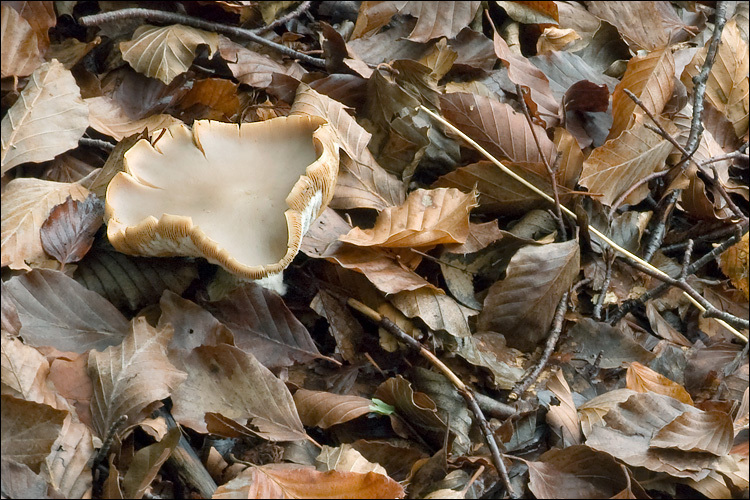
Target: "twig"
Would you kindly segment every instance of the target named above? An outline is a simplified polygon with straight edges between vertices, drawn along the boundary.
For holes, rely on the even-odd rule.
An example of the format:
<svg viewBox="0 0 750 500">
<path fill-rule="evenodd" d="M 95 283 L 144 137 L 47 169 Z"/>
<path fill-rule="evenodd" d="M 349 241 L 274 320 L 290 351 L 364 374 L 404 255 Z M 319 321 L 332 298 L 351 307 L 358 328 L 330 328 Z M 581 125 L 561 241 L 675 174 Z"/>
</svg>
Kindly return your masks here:
<svg viewBox="0 0 750 500">
<path fill-rule="evenodd" d="M 688 274 L 688 270 L 692 254 L 693 248 L 694 243 L 692 239 L 688 239 L 687 246 L 684 254 L 682 267 L 678 279 L 683 281 L 687 279 Z"/>
<path fill-rule="evenodd" d="M 652 229 L 650 237 L 644 246 L 643 255 L 643 260 L 649 263 L 656 251 L 660 248 L 666 233 L 667 223 L 677 200 L 682 190 L 674 190 L 665 198 L 660 202 L 655 213 L 659 213 L 657 224 Z"/>
<path fill-rule="evenodd" d="M 554 199 L 546 193 L 511 170 L 489 153 L 480 145 L 444 118 L 438 115 L 424 106 L 418 106 L 434 119 L 443 124 L 467 142 L 507 174 L 523 185 L 549 202 L 554 204 Z M 640 258 L 630 252 L 613 241 L 595 227 L 588 225 L 588 230 L 595 235 L 601 240 L 609 245 L 619 253 L 634 261 L 639 263 L 659 275 L 669 277 L 667 274 Z M 730 325 L 720 319 L 716 320 L 735 335 L 747 341 L 743 335 Z M 563 205 L 560 205 L 561 210 L 577 221 L 578 219 L 575 213 Z M 701 310 L 703 306 L 696 300 L 686 293 L 685 296 L 695 305 Z"/>
<path fill-rule="evenodd" d="M 461 381 L 452 370 L 445 365 L 437 356 L 415 339 L 405 333 L 401 328 L 388 318 L 353 298 L 349 298 L 346 302 L 349 306 L 363 314 L 400 340 L 419 352 L 424 357 L 428 360 L 445 375 L 464 398 L 476 418 L 490 450 L 493 462 L 499 473 L 508 493 L 511 498 L 518 498 L 513 488 L 495 438 L 474 395 L 472 390 Z"/>
<path fill-rule="evenodd" d="M 739 230 L 742 231 L 747 227 L 747 222 L 737 224 L 726 225 L 720 228 L 704 234 L 700 234 L 693 237 L 694 242 L 698 243 L 706 241 L 713 241 L 736 233 L 739 225 Z M 687 245 L 687 241 L 682 241 L 682 242 L 664 246 L 660 249 L 665 253 L 683 250 Z"/>
<path fill-rule="evenodd" d="M 543 152 L 534 127 L 530 112 L 524 98 L 524 91 L 520 85 L 516 83 L 516 91 L 520 98 L 520 103 L 530 129 L 539 154 L 548 173 L 550 180 L 555 206 L 556 219 L 561 241 L 567 241 L 567 235 L 560 207 L 559 196 L 556 179 L 555 172 L 562 154 L 558 152 L 555 162 L 555 169 L 553 169 Z"/>
<path fill-rule="evenodd" d="M 664 171 L 655 172 L 639 180 L 631 186 L 619 197 L 613 202 L 609 210 L 608 218 L 611 220 L 614 216 L 618 207 L 623 203 L 626 198 L 640 186 L 660 177 L 664 176 L 669 173 L 669 170 L 662 170 Z"/>
<path fill-rule="evenodd" d="M 150 21 L 181 24 L 204 30 L 217 32 L 236 37 L 251 40 L 255 42 L 272 48 L 285 55 L 317 67 L 325 68 L 325 60 L 308 56 L 283 45 L 270 41 L 247 29 L 228 26 L 181 14 L 140 8 L 131 8 L 81 17 L 78 22 L 84 26 L 96 26 L 100 24 L 119 21 L 127 19 L 146 19 Z"/>
<path fill-rule="evenodd" d="M 703 65 L 699 74 L 693 77 L 693 114 L 691 122 L 691 128 L 685 148 L 689 154 L 687 156 L 683 154 L 680 164 L 686 162 L 697 150 L 701 135 L 703 131 L 702 119 L 703 105 L 708 77 L 715 60 L 721 37 L 726 21 L 726 13 L 729 2 L 723 1 L 718 1 L 715 9 L 714 30 L 709 45 Z"/>
<path fill-rule="evenodd" d="M 268 25 L 250 30 L 254 33 L 259 34 L 264 33 L 284 24 L 288 21 L 297 17 L 306 11 L 311 7 L 312 3 L 311 1 L 303 1 L 296 9 L 281 17 L 275 20 Z"/>
<path fill-rule="evenodd" d="M 107 462 L 109 453 L 118 433 L 128 421 L 128 415 L 121 415 L 110 426 L 101 446 L 94 457 L 91 468 L 92 476 L 92 488 L 95 496 L 100 497 L 104 482 L 108 479 L 109 469 Z"/>
<path fill-rule="evenodd" d="M 677 278 L 677 279 L 667 276 L 662 273 L 655 273 L 649 268 L 636 261 L 629 259 L 624 259 L 627 263 L 644 273 L 672 286 L 679 288 L 692 299 L 692 302 L 703 312 L 705 317 L 711 317 L 719 319 L 725 323 L 729 324 L 738 329 L 745 329 L 750 328 L 750 322 L 715 308 L 712 304 L 705 299 L 684 279 Z M 746 343 L 748 339 L 738 331 L 735 335 Z"/>
<path fill-rule="evenodd" d="M 601 313 L 606 294 L 610 284 L 614 260 L 615 256 L 609 252 L 607 252 L 605 265 L 606 265 L 605 275 L 601 290 L 597 302 L 594 307 L 593 312 L 593 318 L 597 321 L 601 321 Z"/>
<path fill-rule="evenodd" d="M 567 301 L 570 293 L 566 291 L 561 298 L 554 315 L 552 326 L 547 339 L 544 350 L 538 362 L 530 374 L 515 386 L 508 397 L 508 401 L 515 401 L 536 381 L 539 375 L 546 366 L 559 338 L 562 328 L 564 316 L 567 309 Z"/>
<path fill-rule="evenodd" d="M 610 317 L 609 322 L 611 325 L 615 325 L 627 314 L 640 305 L 655 297 L 659 297 L 669 289 L 670 285 L 663 282 L 662 284 L 646 292 L 636 299 L 629 300 L 622 304 L 619 309 Z M 705 265 L 713 260 L 741 239 L 742 234 L 735 234 L 716 247 L 711 251 L 691 264 L 688 268 L 687 274 L 692 274 L 699 270 Z"/>
<path fill-rule="evenodd" d="M 96 148 L 101 149 L 109 153 L 115 149 L 115 145 L 107 141 L 89 138 L 81 137 L 78 142 L 83 146 Z"/>
<path fill-rule="evenodd" d="M 749 155 L 740 151 L 734 151 L 729 153 L 711 158 L 700 163 L 699 166 L 704 167 L 709 164 L 721 161 L 728 160 L 739 159 L 748 162 L 750 159 Z"/>
</svg>

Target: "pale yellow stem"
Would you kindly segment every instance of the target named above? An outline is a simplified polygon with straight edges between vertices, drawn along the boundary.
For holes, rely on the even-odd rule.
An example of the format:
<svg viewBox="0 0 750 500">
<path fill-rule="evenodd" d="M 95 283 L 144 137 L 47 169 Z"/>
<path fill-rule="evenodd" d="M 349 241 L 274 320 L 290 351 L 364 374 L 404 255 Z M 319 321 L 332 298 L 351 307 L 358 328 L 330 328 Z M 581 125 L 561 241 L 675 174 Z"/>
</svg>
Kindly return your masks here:
<svg viewBox="0 0 750 500">
<path fill-rule="evenodd" d="M 554 199 L 549 195 L 511 170 L 494 157 L 475 141 L 468 136 L 441 116 L 422 106 L 419 108 L 427 113 L 436 120 L 444 125 L 471 145 L 478 151 L 507 174 L 543 198 L 551 203 L 555 203 Z M 595 228 L 589 225 L 588 228 L 590 232 L 594 234 L 609 245 L 618 252 L 637 262 L 646 267 L 655 273 L 668 278 L 672 278 L 659 269 L 644 260 L 618 245 L 605 235 Z M 722 320 L 717 318 L 712 318 L 738 338 L 747 343 L 748 339 L 733 327 Z M 683 291 L 684 296 L 705 314 L 706 309 L 696 300 L 687 293 Z M 577 216 L 565 206 L 560 205 L 560 209 L 577 221 Z"/>
</svg>

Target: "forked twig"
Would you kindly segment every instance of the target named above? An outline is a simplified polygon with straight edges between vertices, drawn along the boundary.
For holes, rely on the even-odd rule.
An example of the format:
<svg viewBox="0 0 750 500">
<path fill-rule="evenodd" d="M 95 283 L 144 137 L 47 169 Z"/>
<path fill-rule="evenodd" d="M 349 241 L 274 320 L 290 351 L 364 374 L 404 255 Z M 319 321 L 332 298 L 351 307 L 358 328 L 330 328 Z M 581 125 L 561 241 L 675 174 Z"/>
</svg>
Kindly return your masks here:
<svg viewBox="0 0 750 500">
<path fill-rule="evenodd" d="M 546 193 L 511 170 L 493 156 L 475 141 L 441 116 L 423 106 L 418 106 L 433 118 L 447 127 L 453 132 L 466 141 L 473 147 L 507 174 L 526 187 L 549 202 L 554 204 L 554 199 Z M 659 269 L 635 255 L 619 245 L 593 226 L 588 225 L 588 230 L 595 235 L 602 241 L 608 244 L 620 254 L 650 270 L 655 275 L 671 280 L 671 277 Z M 715 318 L 718 322 L 743 342 L 747 342 L 747 338 L 733 327 L 719 318 Z M 683 290 L 683 294 L 704 314 L 707 310 L 701 303 Z M 575 213 L 563 205 L 560 205 L 561 210 L 574 219 L 579 220 Z"/>
<path fill-rule="evenodd" d="M 484 415 L 477 402 L 472 390 L 448 367 L 433 353 L 418 341 L 405 333 L 401 328 L 388 318 L 353 298 L 348 298 L 346 304 L 363 314 L 393 335 L 400 341 L 405 343 L 417 351 L 445 375 L 463 397 L 476 418 L 490 450 L 493 462 L 511 498 L 518 498 L 513 488 L 495 438 Z"/>
</svg>

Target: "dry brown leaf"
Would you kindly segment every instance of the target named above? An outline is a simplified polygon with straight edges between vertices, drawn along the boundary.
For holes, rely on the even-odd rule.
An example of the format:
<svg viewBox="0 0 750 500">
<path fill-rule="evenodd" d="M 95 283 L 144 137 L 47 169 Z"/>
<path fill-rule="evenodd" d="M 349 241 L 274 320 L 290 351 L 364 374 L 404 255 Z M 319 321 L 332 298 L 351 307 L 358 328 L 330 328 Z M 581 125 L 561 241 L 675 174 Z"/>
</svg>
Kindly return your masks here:
<svg viewBox="0 0 750 500">
<path fill-rule="evenodd" d="M 410 193 L 405 203 L 398 207 L 389 207 L 379 213 L 374 228 L 365 230 L 355 227 L 346 235 L 340 238 L 341 241 L 360 246 L 375 246 L 395 248 L 414 247 L 427 247 L 445 243 L 463 243 L 468 235 L 469 229 L 469 212 L 476 204 L 476 192 L 466 194 L 456 189 L 448 188 L 440 188 L 431 190 L 419 189 Z"/>
<path fill-rule="evenodd" d="M 522 96 L 527 105 L 532 116 L 541 119 L 547 128 L 554 126 L 558 123 L 559 104 L 551 93 L 549 81 L 542 71 L 532 64 L 526 58 L 511 51 L 506 42 L 497 31 L 494 31 L 494 44 L 495 52 L 507 69 L 507 76 L 513 83 L 521 86 L 527 92 Z"/>
<path fill-rule="evenodd" d="M 548 379 L 546 387 L 555 395 L 560 402 L 560 405 L 551 405 L 546 416 L 547 422 L 550 425 L 552 432 L 556 434 L 563 446 L 576 445 L 582 443 L 582 434 L 577 411 L 572 396 L 570 388 L 563 374 L 563 370 L 560 369 Z"/>
<path fill-rule="evenodd" d="M 750 68 L 750 55 L 748 55 L 748 43 L 741 38 L 740 31 L 735 20 L 729 20 L 722 32 L 722 39 L 706 84 L 706 100 L 725 115 L 733 124 L 736 136 L 741 139 L 748 131 L 750 101 L 750 86 L 747 75 Z M 692 78 L 700 72 L 707 50 L 705 46 L 684 69 L 681 80 L 690 92 L 693 88 Z"/>
<path fill-rule="evenodd" d="M 452 39 L 473 20 L 481 2 L 477 1 L 448 1 L 438 3 L 434 2 L 408 1 L 399 10 L 401 14 L 407 14 L 417 17 L 417 22 L 408 39 L 417 42 L 425 43 L 434 38 L 446 37 Z"/>
<path fill-rule="evenodd" d="M 363 473 L 335 471 L 321 472 L 316 470 L 311 466 L 302 466 L 290 464 L 270 464 L 258 467 L 254 466 L 243 471 L 234 479 L 219 487 L 213 495 L 213 499 L 247 498 L 251 499 L 266 498 L 286 499 L 303 498 L 321 499 L 326 498 L 404 498 L 404 488 L 389 477 L 373 472 Z"/>
<path fill-rule="evenodd" d="M 587 438 L 595 426 L 604 426 L 606 423 L 603 418 L 608 412 L 618 404 L 624 402 L 636 392 L 629 389 L 616 389 L 595 397 L 587 401 L 578 408 L 579 419 L 583 433 Z"/>
<path fill-rule="evenodd" d="M 412 387 L 411 383 L 400 375 L 387 379 L 378 388 L 373 396 L 396 408 L 396 413 L 411 425 L 419 428 L 424 432 L 425 436 L 436 442 L 443 440 L 447 427 L 446 423 L 439 417 L 437 405 L 429 396 L 422 392 L 415 391 Z M 398 426 L 393 428 L 398 432 Z M 394 418 L 391 423 L 394 425 Z M 399 425 L 397 420 L 395 425 Z"/>
<path fill-rule="evenodd" d="M 573 28 L 564 28 L 546 27 L 537 41 L 537 54 L 543 54 L 554 51 L 561 51 L 582 38 Z"/>
<path fill-rule="evenodd" d="M 1 11 L 2 20 L 0 26 L 0 31 L 2 38 L 2 65 L 0 73 L 3 78 L 10 76 L 21 77 L 29 75 L 42 64 L 43 60 L 40 53 L 38 38 L 31 25 L 12 8 L 3 3 Z"/>
<path fill-rule="evenodd" d="M 634 115 L 644 115 L 643 110 L 623 91 L 628 90 L 641 100 L 649 111 L 656 116 L 660 115 L 665 105 L 671 98 L 674 86 L 675 63 L 670 48 L 666 48 L 649 53 L 644 56 L 637 56 L 628 61 L 627 69 L 622 79 L 615 89 L 612 95 L 612 113 L 614 120 L 607 139 L 613 139 L 632 126 L 635 119 Z"/>
<path fill-rule="evenodd" d="M 566 242 L 537 246 L 527 246 L 519 250 L 511 259 L 508 265 L 505 278 L 492 285 L 484 301 L 484 307 L 479 316 L 478 329 L 502 333 L 510 346 L 526 351 L 532 351 L 540 340 L 546 337 L 556 308 L 560 299 L 572 284 L 579 271 L 579 246 L 576 240 Z"/>
<path fill-rule="evenodd" d="M 49 490 L 49 482 L 40 474 L 36 474 L 26 465 L 18 462 L 3 455 L 0 459 L 0 473 L 3 479 L 3 486 L 4 494 L 11 498 L 22 498 L 25 496 L 32 498 L 45 498 Z"/>
<path fill-rule="evenodd" d="M 71 72 L 58 61 L 54 60 L 40 66 L 29 78 L 28 83 L 17 100 L 2 119 L 2 153 L 0 157 L 1 170 L 3 174 L 17 165 L 28 162 L 41 162 L 53 159 L 57 155 L 76 147 L 89 124 L 88 115 L 88 108 L 81 98 L 80 90 Z"/>
<path fill-rule="evenodd" d="M 303 82 L 298 88 L 296 97 L 290 113 L 322 117 L 330 123 L 342 148 L 350 158 L 350 162 L 342 161 L 338 183 L 343 187 L 337 185 L 334 200 L 331 205 L 334 208 L 358 208 L 365 207 L 380 210 L 388 206 L 401 204 L 405 197 L 405 189 L 401 182 L 384 170 L 376 161 L 367 147 L 372 136 L 351 117 L 341 103 L 317 92 Z M 348 201 L 350 197 L 355 199 Z"/>
<path fill-rule="evenodd" d="M 251 354 L 229 345 L 222 344 L 215 346 L 199 346 L 184 361 L 184 368 L 188 373 L 188 379 L 179 386 L 172 396 L 174 404 L 172 414 L 178 422 L 200 432 L 207 432 L 204 416 L 206 412 L 214 412 L 235 420 L 250 419 L 250 423 L 258 429 L 257 433 L 266 439 L 274 441 L 293 441 L 307 438 L 290 393 L 283 382 L 276 377 Z"/>
<path fill-rule="evenodd" d="M 341 395 L 327 392 L 298 389 L 293 396 L 302 423 L 309 427 L 318 427 L 326 429 L 334 425 L 346 422 L 367 414 L 371 411 L 370 407 L 372 403 L 371 399 L 350 395 Z"/>
<path fill-rule="evenodd" d="M 187 71 L 195 58 L 198 46 L 204 44 L 209 46 L 210 56 L 218 50 L 219 40 L 219 34 L 177 24 L 161 27 L 146 25 L 140 26 L 133 34 L 131 41 L 121 42 L 119 46 L 124 60 L 128 62 L 135 70 L 149 77 L 156 78 L 168 85 L 178 75 Z"/>
<path fill-rule="evenodd" d="M 166 355 L 168 343 L 172 336 L 171 328 L 158 329 L 151 327 L 142 315 L 131 321 L 131 331 L 123 340 L 122 344 L 110 347 L 101 352 L 93 351 L 89 354 L 88 367 L 89 374 L 94 382 L 94 390 L 91 405 L 94 429 L 99 437 L 103 438 L 116 420 L 125 414 L 128 418 L 127 426 L 135 426 L 146 416 L 149 408 L 153 410 L 152 405 L 170 396 L 175 387 L 186 378 L 186 374 L 178 370 L 171 364 Z"/>
<path fill-rule="evenodd" d="M 53 388 L 48 385 L 48 377 L 50 370 L 49 362 L 38 350 L 21 342 L 18 338 L 7 336 L 3 332 L 0 351 L 0 360 L 2 367 L 2 374 L 0 378 L 3 385 L 3 393 L 12 395 L 24 400 L 45 404 L 57 409 L 67 409 L 66 405 L 57 403 L 57 396 Z"/>
<path fill-rule="evenodd" d="M 611 2 L 599 2 L 588 5 L 588 10 L 597 17 L 615 26 L 620 34 L 634 52 L 640 49 L 650 50 L 663 48 L 668 45 L 669 37 L 663 26 L 664 15 L 659 11 L 656 1 L 643 1 L 630 5 L 625 3 Z"/>
<path fill-rule="evenodd" d="M 84 99 L 90 109 L 90 126 L 101 133 L 112 137 L 118 141 L 147 129 L 149 133 L 178 124 L 183 122 L 167 114 L 154 114 L 141 119 L 133 119 L 115 99 L 105 96 Z"/>
<path fill-rule="evenodd" d="M 273 74 L 277 73 L 289 76 L 298 80 L 306 73 L 297 63 L 288 68 L 280 64 L 268 56 L 256 52 L 234 42 L 223 36 L 219 36 L 218 43 L 219 54 L 226 62 L 233 75 L 239 82 L 260 88 L 265 88 L 271 86 Z"/>
<path fill-rule="evenodd" d="M 419 317 L 430 328 L 435 331 L 442 330 L 455 337 L 466 337 L 471 336 L 471 329 L 469 323 L 469 317 L 477 314 L 478 312 L 462 305 L 441 291 L 429 288 L 421 288 L 416 290 L 399 292 L 390 299 L 391 303 L 408 317 L 412 318 Z"/>
<path fill-rule="evenodd" d="M 99 295 L 84 288 L 71 278 L 58 271 L 36 269 L 28 273 L 12 278 L 5 283 L 3 300 L 13 301 L 16 306 L 22 326 L 20 334 L 28 344 L 35 346 L 50 345 L 60 350 L 81 353 L 91 349 L 104 349 L 109 346 L 119 344 L 128 331 L 128 322 L 120 312 Z"/>
<path fill-rule="evenodd" d="M 2 266 L 8 266 L 12 269 L 32 270 L 29 264 L 38 264 L 47 260 L 40 236 L 40 229 L 52 208 L 65 201 L 68 196 L 79 201 L 85 200 L 89 194 L 87 190 L 79 184 L 60 183 L 31 178 L 17 178 L 8 183 L 3 194 L 1 203 L 2 223 Z"/>
<path fill-rule="evenodd" d="M 208 311 L 231 330 L 234 335 L 235 345 L 246 352 L 252 352 L 254 357 L 266 367 L 273 368 L 311 361 L 316 358 L 328 359 L 320 354 L 307 329 L 292 313 L 278 294 L 255 283 L 250 283 L 238 288 L 219 301 L 203 304 Z"/>
<path fill-rule="evenodd" d="M 161 312 L 158 325 L 161 328 L 171 325 L 174 330 L 173 336 L 169 346 L 170 358 L 176 349 L 189 353 L 196 347 L 203 345 L 234 344 L 234 336 L 230 330 L 202 307 L 189 300 L 183 298 L 171 291 L 165 290 L 160 300 L 159 305 Z"/>
<path fill-rule="evenodd" d="M 18 2 L 5 2 L 10 6 L 16 10 L 31 26 L 38 38 L 40 51 L 46 51 L 50 44 L 49 29 L 57 25 L 57 17 L 54 2 L 50 1 L 22 1 Z"/>
<path fill-rule="evenodd" d="M 0 441 L 3 452 L 3 458 L 11 459 L 26 465 L 38 474 L 44 461 L 50 453 L 53 445 L 59 437 L 64 422 L 69 413 L 66 411 L 54 409 L 44 404 L 21 400 L 6 394 L 1 396 L 0 412 L 2 423 L 2 437 Z"/>
<path fill-rule="evenodd" d="M 382 27 L 389 23 L 394 14 L 398 13 L 398 7 L 395 2 L 381 1 L 363 1 L 360 6 L 358 15 L 354 29 L 351 36 L 352 40 L 373 35 Z"/>
<path fill-rule="evenodd" d="M 92 429 L 92 421 L 90 409 L 90 402 L 93 392 L 93 384 L 87 373 L 88 352 L 71 359 L 69 355 L 52 360 L 50 367 L 49 380 L 61 396 L 67 399 L 70 406 L 74 407 L 80 421 Z"/>
<path fill-rule="evenodd" d="M 536 498 L 574 498 L 586 499 L 609 498 L 645 498 L 633 495 L 627 469 L 620 464 L 609 454 L 595 450 L 583 445 L 575 445 L 560 449 L 552 449 L 544 453 L 537 461 L 526 462 L 529 468 L 529 488 Z M 631 496 L 619 497 L 614 495 L 626 489 Z"/>
<path fill-rule="evenodd" d="M 748 273 L 750 269 L 750 264 L 748 261 L 748 233 L 745 233 L 741 240 L 721 254 L 719 258 L 719 264 L 722 271 L 729 278 L 733 286 L 742 292 L 747 300 L 750 292 L 748 281 Z"/>
<path fill-rule="evenodd" d="M 45 462 L 42 467 L 49 478 L 50 485 L 61 495 L 66 498 L 84 498 L 92 483 L 92 473 L 90 464 L 95 455 L 94 442 L 90 427 L 76 420 L 69 414 L 64 421 L 58 438 L 54 444 L 51 453 L 45 458 Z"/>
<path fill-rule="evenodd" d="M 686 412 L 676 418 L 657 432 L 651 440 L 650 446 L 660 448 L 672 448 L 692 452 L 705 452 L 720 456 L 726 455 L 731 449 L 734 435 L 731 416 L 723 412 L 714 410 L 697 413 Z"/>
<path fill-rule="evenodd" d="M 666 159 L 673 147 L 670 143 L 645 127 L 642 121 L 593 151 L 584 163 L 579 183 L 597 196 L 597 200 L 603 204 L 609 206 L 630 188 L 637 181 L 657 171 L 663 170 Z M 642 184 L 641 189 L 637 189 L 626 198 L 625 203 L 636 204 L 648 195 L 648 184 Z"/>
<path fill-rule="evenodd" d="M 351 309 L 330 293 L 320 289 L 310 304 L 310 308 L 328 321 L 330 331 L 336 342 L 336 353 L 353 365 L 366 360 L 365 356 L 360 350 L 360 345 L 363 340 L 365 333 L 362 325 L 353 314 Z"/>
<path fill-rule="evenodd" d="M 501 159 L 507 159 L 514 162 L 542 164 L 542 155 L 553 165 L 556 154 L 555 146 L 548 138 L 543 128 L 534 124 L 535 132 L 541 147 L 541 155 L 535 143 L 528 123 L 523 114 L 515 112 L 510 105 L 490 98 L 466 93 L 458 92 L 441 96 L 441 108 L 446 119 L 483 147 L 491 154 Z M 546 170 L 537 173 L 546 175 Z"/>
<path fill-rule="evenodd" d="M 40 229 L 40 235 L 44 250 L 50 255 L 54 257 L 63 265 L 69 263 L 80 261 L 89 250 L 94 240 L 94 236 L 103 223 L 104 207 L 103 202 L 94 195 L 90 193 L 84 202 L 74 201 L 70 195 L 62 204 L 54 207 Z"/>
<path fill-rule="evenodd" d="M 207 119 L 228 122 L 238 114 L 240 107 L 238 84 L 228 80 L 216 78 L 208 78 L 195 81 L 192 87 L 179 102 L 179 108 L 197 119 Z"/>
<path fill-rule="evenodd" d="M 161 441 L 145 447 L 137 451 L 134 455 L 127 472 L 122 480 L 122 486 L 124 498 L 129 498 L 138 499 L 142 498 L 163 465 L 179 443 L 181 431 L 178 427 L 173 427 Z"/>
<path fill-rule="evenodd" d="M 643 365 L 637 362 L 632 362 L 628 368 L 626 376 L 627 388 L 639 392 L 652 392 L 668 396 L 689 405 L 693 405 L 693 400 L 683 386 L 674 382 L 666 377 Z"/>
</svg>

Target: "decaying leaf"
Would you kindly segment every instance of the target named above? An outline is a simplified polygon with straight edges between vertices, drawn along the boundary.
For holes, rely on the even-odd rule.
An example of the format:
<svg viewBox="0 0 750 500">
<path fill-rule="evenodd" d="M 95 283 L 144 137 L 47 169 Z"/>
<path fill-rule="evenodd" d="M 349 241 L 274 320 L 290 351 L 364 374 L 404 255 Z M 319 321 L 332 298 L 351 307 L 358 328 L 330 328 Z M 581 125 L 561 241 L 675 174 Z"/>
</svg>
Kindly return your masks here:
<svg viewBox="0 0 750 500">
<path fill-rule="evenodd" d="M 744 294 L 746 300 L 750 292 L 748 281 L 748 272 L 750 269 L 750 264 L 748 261 L 748 233 L 745 233 L 741 240 L 721 254 L 719 261 L 720 267 L 723 273 L 730 278 L 733 285 Z"/>
<path fill-rule="evenodd" d="M 43 61 L 40 52 L 38 37 L 27 20 L 22 17 L 16 10 L 5 4 L 2 7 L 2 19 L 0 27 L 0 33 L 2 33 L 2 65 L 1 74 L 3 78 L 10 76 L 26 76 L 30 74 L 41 65 Z"/>
<path fill-rule="evenodd" d="M 298 389 L 294 395 L 294 400 L 303 424 L 310 427 L 319 427 L 325 429 L 337 424 L 346 422 L 367 414 L 371 411 L 372 400 L 363 397 L 347 395 L 339 395 L 321 391 L 312 391 L 304 389 Z"/>
<path fill-rule="evenodd" d="M 627 388 L 639 392 L 652 392 L 669 396 L 674 398 L 686 404 L 693 405 L 693 400 L 685 389 L 680 385 L 647 367 L 637 362 L 633 362 L 628 369 L 627 374 Z"/>
<path fill-rule="evenodd" d="M 89 123 L 88 118 L 88 108 L 81 98 L 80 90 L 71 72 L 56 60 L 41 65 L 30 77 L 29 82 L 19 98 L 2 119 L 2 152 L 0 158 L 2 174 L 20 164 L 28 162 L 40 162 L 52 159 L 59 154 L 76 147 Z"/>
<path fill-rule="evenodd" d="M 41 226 L 40 233 L 42 244 L 46 252 L 57 259 L 62 264 L 80 261 L 88 251 L 93 243 L 95 234 L 103 222 L 104 208 L 103 203 L 91 193 L 83 202 L 74 201 L 69 195 L 66 201 L 52 209 L 49 216 Z"/>
</svg>

